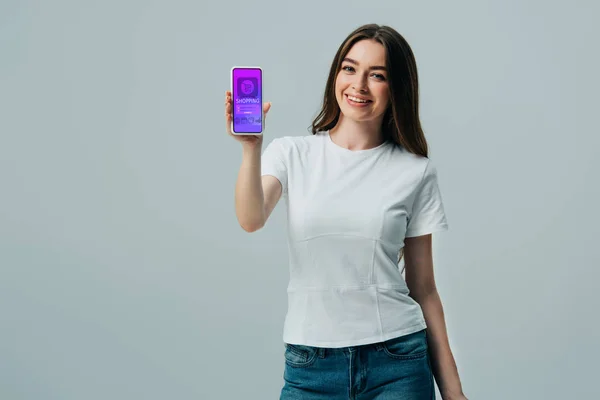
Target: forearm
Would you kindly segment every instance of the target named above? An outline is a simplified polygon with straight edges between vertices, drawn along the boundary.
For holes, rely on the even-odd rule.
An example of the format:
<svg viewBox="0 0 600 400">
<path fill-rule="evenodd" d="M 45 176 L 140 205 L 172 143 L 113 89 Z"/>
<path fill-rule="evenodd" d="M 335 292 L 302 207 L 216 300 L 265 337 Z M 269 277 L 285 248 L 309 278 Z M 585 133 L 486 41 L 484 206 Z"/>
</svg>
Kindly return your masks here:
<svg viewBox="0 0 600 400">
<path fill-rule="evenodd" d="M 261 162 L 261 146 L 257 146 L 253 148 L 243 148 L 242 163 L 238 175 L 235 191 L 235 205 L 238 221 L 243 228 L 248 231 L 252 231 L 261 227 L 264 222 L 264 196 L 260 174 Z"/>
<path fill-rule="evenodd" d="M 443 308 L 439 294 L 436 289 L 427 295 L 415 300 L 420 304 L 426 321 L 428 334 L 433 373 L 441 394 L 444 400 L 463 399 L 464 396 L 456 364 L 449 344 Z"/>
</svg>

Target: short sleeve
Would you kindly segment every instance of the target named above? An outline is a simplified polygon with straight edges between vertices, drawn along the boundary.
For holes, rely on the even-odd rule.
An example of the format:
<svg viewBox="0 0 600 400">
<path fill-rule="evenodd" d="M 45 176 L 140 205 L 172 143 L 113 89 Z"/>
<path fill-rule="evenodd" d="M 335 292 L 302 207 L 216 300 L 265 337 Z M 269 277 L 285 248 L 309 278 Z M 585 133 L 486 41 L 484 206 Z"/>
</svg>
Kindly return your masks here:
<svg viewBox="0 0 600 400">
<path fill-rule="evenodd" d="M 280 182 L 282 186 L 282 194 L 287 194 L 287 178 L 288 176 L 286 160 L 283 144 L 281 138 L 274 138 L 264 150 L 261 159 L 261 176 L 267 175 L 271 175 L 277 178 Z"/>
<path fill-rule="evenodd" d="M 437 170 L 430 160 L 428 160 L 422 179 L 416 190 L 412 210 L 408 217 L 407 228 L 405 237 L 414 237 L 428 234 L 440 231 L 448 230 L 448 225 L 444 209 L 441 193 L 438 185 Z"/>
</svg>

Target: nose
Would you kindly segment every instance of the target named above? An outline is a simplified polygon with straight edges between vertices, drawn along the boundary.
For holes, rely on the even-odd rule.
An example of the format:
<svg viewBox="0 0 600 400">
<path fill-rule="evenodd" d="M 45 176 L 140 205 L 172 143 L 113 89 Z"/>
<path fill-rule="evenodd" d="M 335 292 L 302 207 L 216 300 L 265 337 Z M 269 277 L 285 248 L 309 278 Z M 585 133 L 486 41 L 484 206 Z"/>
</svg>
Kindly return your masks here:
<svg viewBox="0 0 600 400">
<path fill-rule="evenodd" d="M 364 92 L 366 92 L 367 88 L 367 79 L 364 77 L 358 75 L 353 83 L 352 88 L 357 91 Z"/>
</svg>

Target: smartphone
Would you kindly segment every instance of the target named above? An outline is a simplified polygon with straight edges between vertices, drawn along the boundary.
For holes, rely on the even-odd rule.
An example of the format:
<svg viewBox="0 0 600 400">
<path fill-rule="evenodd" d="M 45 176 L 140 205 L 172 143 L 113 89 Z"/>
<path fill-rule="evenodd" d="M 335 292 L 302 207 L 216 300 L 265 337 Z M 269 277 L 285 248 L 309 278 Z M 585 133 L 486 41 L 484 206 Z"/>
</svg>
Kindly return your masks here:
<svg viewBox="0 0 600 400">
<path fill-rule="evenodd" d="M 245 66 L 236 66 L 231 68 L 232 115 L 232 133 L 240 135 L 258 135 L 262 134 L 264 129 L 263 100 L 263 86 L 262 82 L 263 78 L 262 68 L 258 67 Z"/>
</svg>

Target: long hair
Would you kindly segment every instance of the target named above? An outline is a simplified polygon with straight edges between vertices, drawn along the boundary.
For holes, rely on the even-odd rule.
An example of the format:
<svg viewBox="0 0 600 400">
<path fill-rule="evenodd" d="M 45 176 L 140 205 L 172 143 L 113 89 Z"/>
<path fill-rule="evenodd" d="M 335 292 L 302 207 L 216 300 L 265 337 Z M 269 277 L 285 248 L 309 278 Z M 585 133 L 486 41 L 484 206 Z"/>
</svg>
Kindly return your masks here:
<svg viewBox="0 0 600 400">
<path fill-rule="evenodd" d="M 403 36 L 391 27 L 374 24 L 367 24 L 358 28 L 348 35 L 338 49 L 331 66 L 325 89 L 321 111 L 312 123 L 311 130 L 313 135 L 318 132 L 330 130 L 337 124 L 341 112 L 335 96 L 335 82 L 344 58 L 356 42 L 367 39 L 374 40 L 382 44 L 385 49 L 390 103 L 384 115 L 382 123 L 382 133 L 385 141 L 391 140 L 403 147 L 409 152 L 428 157 L 428 146 L 421 125 L 419 115 L 419 99 L 418 76 L 415 58 L 411 48 Z"/>
</svg>

